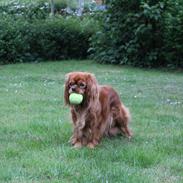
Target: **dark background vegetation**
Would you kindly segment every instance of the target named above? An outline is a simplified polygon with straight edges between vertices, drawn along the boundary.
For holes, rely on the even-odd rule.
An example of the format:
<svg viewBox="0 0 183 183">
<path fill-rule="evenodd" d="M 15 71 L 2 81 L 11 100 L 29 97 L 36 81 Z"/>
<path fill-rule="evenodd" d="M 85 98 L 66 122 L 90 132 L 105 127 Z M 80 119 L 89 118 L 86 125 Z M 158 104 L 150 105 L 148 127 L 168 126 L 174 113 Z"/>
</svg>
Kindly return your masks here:
<svg viewBox="0 0 183 183">
<path fill-rule="evenodd" d="M 50 4 L 43 1 L 24 3 L 17 3 L 13 2 L 5 5 L 0 5 L 0 63 L 5 64 L 9 63 L 22 62 L 69 59 L 75 58 L 84 59 L 89 56 L 93 59 L 101 63 L 122 64 L 131 65 L 141 67 L 183 67 L 183 2 L 180 0 L 110 0 L 106 1 L 107 10 L 98 12 L 93 10 L 90 6 L 86 6 L 82 17 L 76 16 L 74 12 L 76 7 L 71 7 L 73 13 L 68 14 L 65 10 L 68 4 L 64 1 L 61 3 L 55 2 L 55 16 L 50 18 Z"/>
<path fill-rule="evenodd" d="M 103 63 L 124 64 L 133 65 L 143 67 L 183 67 L 183 18 L 183 2 L 180 0 L 171 1 L 173 0 L 110 0 L 108 3 L 108 10 L 104 16 L 104 23 L 101 30 L 92 39 L 92 50 L 91 48 L 93 58 Z"/>
<path fill-rule="evenodd" d="M 82 17 L 78 17 L 74 14 L 68 15 L 64 12 L 66 5 L 64 2 L 60 3 L 55 3 L 55 16 L 53 17 L 50 16 L 50 9 L 49 4 L 43 1 L 39 1 L 35 3 L 17 3 L 13 2 L 0 7 L 1 16 L 0 23 L 0 63 L 6 63 L 24 62 L 46 60 L 55 60 L 66 59 L 79 58 L 79 59 L 87 57 L 87 51 L 89 47 L 89 38 L 97 31 L 98 27 L 95 20 L 87 15 Z M 63 13 L 61 10 L 63 9 Z"/>
</svg>

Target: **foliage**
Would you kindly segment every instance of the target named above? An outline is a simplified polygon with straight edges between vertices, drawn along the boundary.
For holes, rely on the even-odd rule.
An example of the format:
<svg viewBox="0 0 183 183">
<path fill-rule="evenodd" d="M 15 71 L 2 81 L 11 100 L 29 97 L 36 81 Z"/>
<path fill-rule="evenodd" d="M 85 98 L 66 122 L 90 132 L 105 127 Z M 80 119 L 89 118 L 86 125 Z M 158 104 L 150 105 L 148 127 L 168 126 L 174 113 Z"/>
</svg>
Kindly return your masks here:
<svg viewBox="0 0 183 183">
<path fill-rule="evenodd" d="M 10 63 L 19 62 L 40 60 L 78 58 L 86 58 L 88 54 L 87 51 L 89 47 L 89 39 L 98 29 L 98 21 L 92 17 L 94 16 L 86 15 L 81 18 L 72 15 L 64 14 L 62 10 L 66 9 L 67 3 L 69 3 L 65 0 L 55 0 L 55 11 L 56 15 L 53 19 L 49 16 L 50 12 L 50 4 L 43 0 L 27 2 L 29 1 L 22 2 L 13 0 L 6 3 L 7 4 L 0 5 L 0 63 Z M 72 0 L 70 3 L 74 5 Z M 58 15 L 60 14 L 65 16 Z"/>
<path fill-rule="evenodd" d="M 6 15 L 10 15 L 16 18 L 21 17 L 22 17 L 28 20 L 37 19 L 46 19 L 44 18 L 48 17 L 50 10 L 49 3 L 46 2 L 42 0 L 43 1 L 35 2 L 23 2 L 15 1 L 11 1 L 8 3 L 0 6 L 0 10 L 1 14 Z"/>
<path fill-rule="evenodd" d="M 22 62 L 27 61 L 57 59 L 80 58 L 87 58 L 87 50 L 89 47 L 89 39 L 93 33 L 95 33 L 97 27 L 94 27 L 95 22 L 85 17 L 82 21 L 78 18 L 70 17 L 64 18 L 60 17 L 50 18 L 43 20 L 26 21 L 22 18 L 14 19 L 8 16 L 2 16 L 0 20 L 0 62 L 5 63 Z"/>
<path fill-rule="evenodd" d="M 180 40 L 178 41 L 174 38 L 180 39 L 182 32 L 181 23 L 182 19 L 181 17 L 181 13 L 183 9 L 175 3 L 169 3 L 169 1 L 157 0 L 111 0 L 108 4 L 108 10 L 105 16 L 104 20 L 103 29 L 95 35 L 92 39 L 90 51 L 92 57 L 100 62 L 110 63 L 117 64 L 126 64 L 138 66 L 143 67 L 156 67 L 172 65 L 175 66 L 180 66 L 181 60 L 181 51 L 183 46 L 183 42 Z M 167 19 L 171 14 L 169 5 L 172 5 L 172 10 L 176 5 L 181 10 L 179 11 L 175 21 Z M 177 23 L 177 34 L 172 37 L 171 36 L 172 31 L 170 27 L 174 27 L 173 24 Z M 179 49 L 179 55 L 171 49 L 176 45 L 176 49 Z M 172 58 L 168 56 L 168 49 L 172 50 Z M 173 39 L 168 41 L 169 37 Z M 168 21 L 168 25 L 164 23 Z"/>
<path fill-rule="evenodd" d="M 62 1 L 58 0 L 54 0 L 54 3 L 56 11 L 61 11 L 59 10 L 63 9 L 67 7 L 67 0 L 60 0 Z"/>
<path fill-rule="evenodd" d="M 166 13 L 165 18 L 165 30 L 164 34 L 165 42 L 165 55 L 164 55 L 168 65 L 171 67 L 177 67 L 179 66 L 183 68 L 183 2 L 180 0 L 178 1 L 170 1 L 168 5 L 169 11 Z"/>
<path fill-rule="evenodd" d="M 43 18 L 41 19 L 48 17 L 51 7 L 50 0 L 42 0 L 30 1 L 26 0 L 24 1 L 11 0 L 4 3 L 0 3 L 0 13 L 7 14 L 20 17 L 21 16 L 27 19 L 38 18 L 38 19 Z M 56 15 L 61 14 L 59 15 L 66 16 L 71 15 L 75 16 L 77 15 L 78 7 L 78 1 L 74 0 L 54 0 L 54 7 L 55 13 Z M 98 5 L 94 2 L 87 0 L 89 1 L 84 1 L 84 8 L 83 15 L 90 14 L 100 11 L 104 11 L 106 9 L 100 9 Z"/>
</svg>

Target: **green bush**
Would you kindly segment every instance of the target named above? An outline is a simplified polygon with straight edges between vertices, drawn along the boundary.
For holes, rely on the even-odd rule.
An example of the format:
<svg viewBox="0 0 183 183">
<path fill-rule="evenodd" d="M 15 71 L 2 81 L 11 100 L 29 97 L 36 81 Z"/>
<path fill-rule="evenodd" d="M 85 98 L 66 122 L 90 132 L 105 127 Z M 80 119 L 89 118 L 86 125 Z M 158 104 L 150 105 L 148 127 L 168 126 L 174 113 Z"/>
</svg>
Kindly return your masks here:
<svg viewBox="0 0 183 183">
<path fill-rule="evenodd" d="M 0 5 L 0 14 L 7 15 L 11 16 L 15 18 L 23 17 L 23 18 L 28 20 L 37 19 L 44 19 L 48 17 L 50 10 L 49 3 L 45 2 L 46 1 L 32 2 L 27 2 L 23 3 L 18 1 L 9 1 L 11 2 L 6 4 Z"/>
<path fill-rule="evenodd" d="M 89 39 L 91 35 L 95 33 L 97 26 L 94 27 L 95 22 L 87 18 L 83 19 L 82 21 L 78 18 L 68 17 L 65 19 L 61 17 L 50 18 L 45 20 L 36 20 L 32 22 L 26 21 L 22 18 L 16 19 L 12 19 L 12 17 L 6 16 L 2 16 L 0 20 L 0 63 L 9 63 L 30 61 L 39 60 L 47 60 L 51 59 L 54 60 L 58 59 L 81 58 L 87 58 L 87 51 L 89 47 Z"/>
<path fill-rule="evenodd" d="M 104 22 L 102 30 L 92 37 L 91 42 L 91 46 L 90 50 L 91 56 L 99 62 L 106 63 L 121 64 L 125 64 L 138 66 L 143 67 L 153 67 L 176 66 L 180 66 L 182 61 L 181 58 L 183 45 L 182 38 L 182 17 L 181 13 L 183 9 L 182 6 L 175 4 L 178 2 L 172 3 L 172 1 L 156 0 L 110 0 L 108 4 L 108 10 L 104 18 Z M 171 20 L 167 17 L 169 16 L 171 17 L 170 7 L 173 9 L 175 5 L 179 7 L 179 11 L 176 12 L 176 21 Z M 173 30 L 175 26 L 172 24 L 176 24 L 177 29 L 178 30 L 174 32 Z M 175 50 L 171 48 L 176 47 Z M 167 50 L 171 50 L 170 52 Z"/>
<path fill-rule="evenodd" d="M 168 5 L 168 10 L 165 16 L 165 22 L 164 39 L 165 41 L 164 56 L 168 66 L 173 67 L 182 67 L 183 69 L 183 2 L 180 0 L 176 1 L 170 1 Z"/>
</svg>

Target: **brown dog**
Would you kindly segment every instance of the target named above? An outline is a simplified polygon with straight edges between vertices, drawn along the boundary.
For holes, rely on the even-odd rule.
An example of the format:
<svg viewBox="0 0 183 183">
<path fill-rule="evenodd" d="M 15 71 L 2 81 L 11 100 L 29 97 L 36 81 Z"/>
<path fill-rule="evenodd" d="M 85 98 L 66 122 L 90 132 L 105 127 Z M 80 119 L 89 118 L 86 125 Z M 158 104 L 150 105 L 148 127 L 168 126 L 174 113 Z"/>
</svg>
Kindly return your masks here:
<svg viewBox="0 0 183 183">
<path fill-rule="evenodd" d="M 71 138 L 71 142 L 74 147 L 80 147 L 84 145 L 93 148 L 100 142 L 102 136 L 106 135 L 109 136 L 113 136 L 118 134 L 122 134 L 129 138 L 131 138 L 132 135 L 128 127 L 128 125 L 130 118 L 130 114 L 127 108 L 123 104 L 120 100 L 119 96 L 113 88 L 109 86 L 104 86 L 98 85 L 97 81 L 94 75 L 89 73 L 83 72 L 73 72 L 66 75 L 65 88 L 64 96 L 65 100 L 65 104 L 69 105 L 71 109 L 72 119 L 74 127 L 73 135 Z M 78 105 L 74 105 L 70 104 L 69 99 L 69 95 L 74 92 L 74 93 L 78 93 L 83 95 L 83 99 L 82 103 Z"/>
</svg>

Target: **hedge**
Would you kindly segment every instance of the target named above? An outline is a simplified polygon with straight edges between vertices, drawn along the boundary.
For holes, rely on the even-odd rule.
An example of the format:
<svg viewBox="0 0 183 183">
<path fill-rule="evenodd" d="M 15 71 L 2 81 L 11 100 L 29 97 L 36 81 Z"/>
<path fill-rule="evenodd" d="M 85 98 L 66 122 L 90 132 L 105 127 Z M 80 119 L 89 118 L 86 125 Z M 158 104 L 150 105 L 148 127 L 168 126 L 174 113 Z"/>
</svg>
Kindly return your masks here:
<svg viewBox="0 0 183 183">
<path fill-rule="evenodd" d="M 101 63 L 124 64 L 142 67 L 183 67 L 183 4 L 181 0 L 172 1 L 170 0 L 108 0 L 108 9 L 104 17 L 102 29 L 95 35 L 92 38 L 90 49 L 91 57 Z"/>
<path fill-rule="evenodd" d="M 81 21 L 79 18 L 69 17 L 65 18 L 59 17 L 52 18 L 42 19 L 31 21 L 27 21 L 22 18 L 16 18 L 14 19 L 10 16 L 1 16 L 0 23 L 0 63 L 2 64 L 20 62 L 26 62 L 38 60 L 48 60 L 69 59 L 76 58 L 81 59 L 87 57 L 87 51 L 89 47 L 89 38 L 96 32 L 97 26 L 92 25 L 96 23 L 93 20 L 86 18 Z"/>
</svg>

